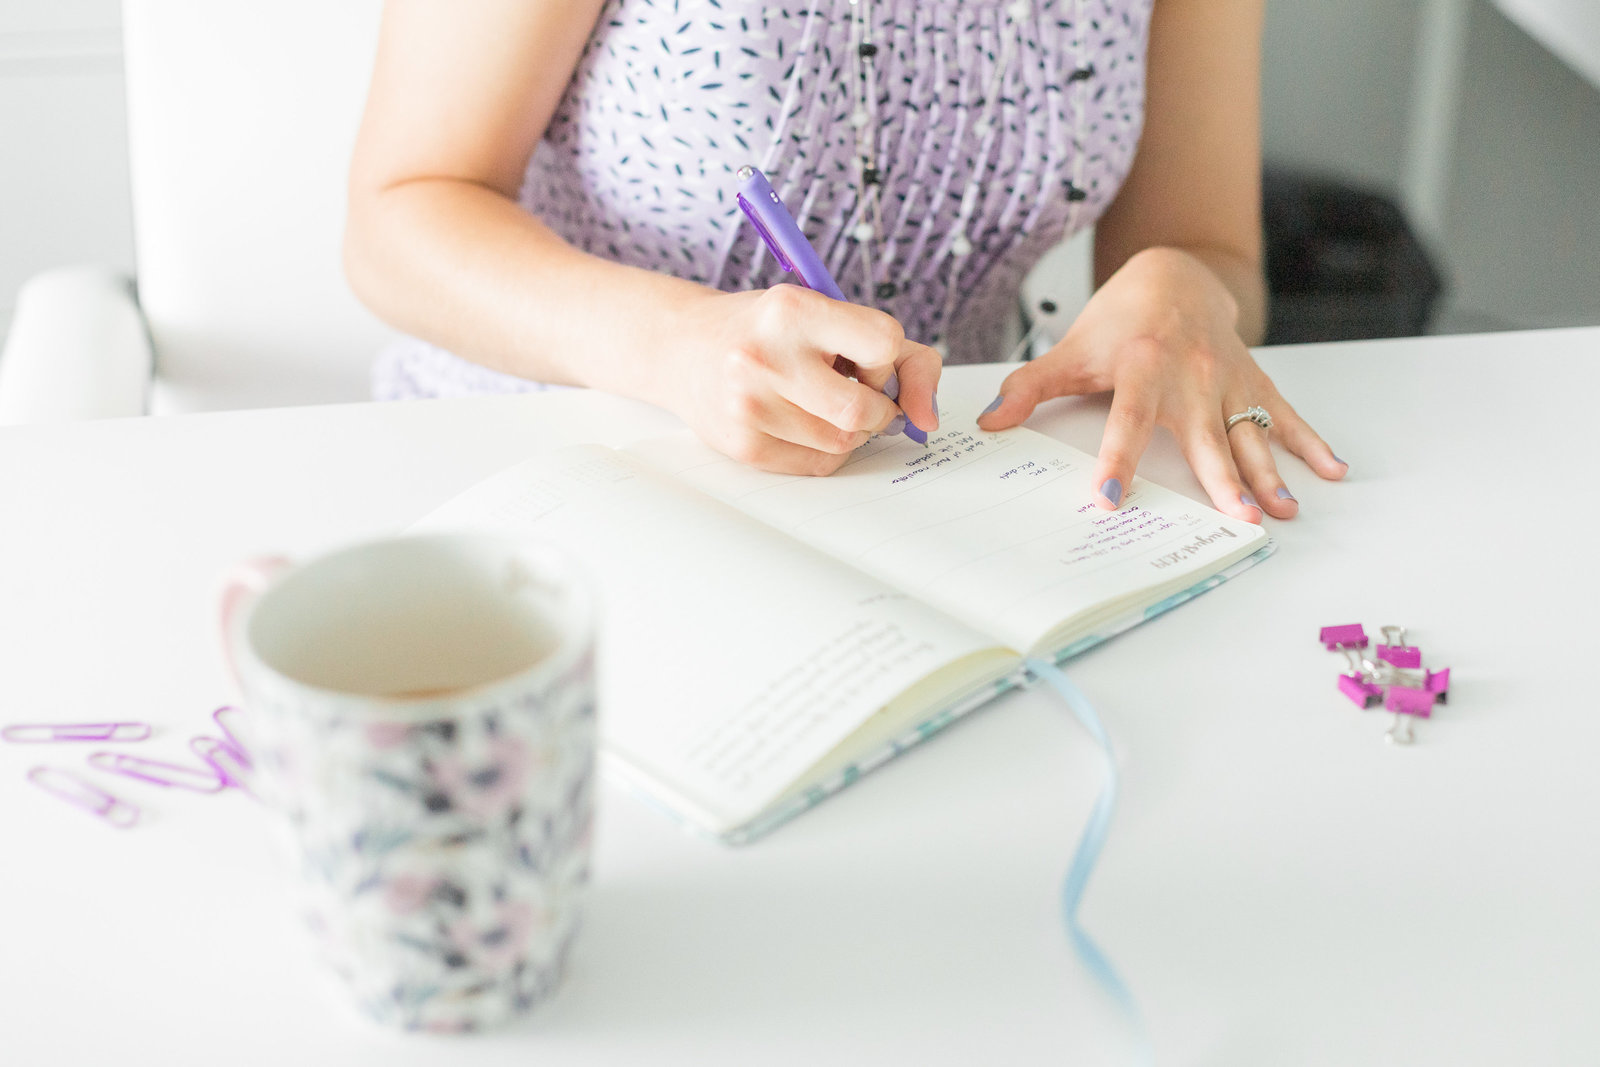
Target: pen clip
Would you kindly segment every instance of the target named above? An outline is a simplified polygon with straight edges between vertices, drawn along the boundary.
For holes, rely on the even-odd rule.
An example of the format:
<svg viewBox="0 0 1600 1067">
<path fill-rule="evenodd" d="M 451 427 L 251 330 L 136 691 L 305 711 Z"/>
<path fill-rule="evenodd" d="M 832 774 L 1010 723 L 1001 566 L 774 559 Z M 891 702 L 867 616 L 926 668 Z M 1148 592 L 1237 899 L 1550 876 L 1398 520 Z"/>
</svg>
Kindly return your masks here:
<svg viewBox="0 0 1600 1067">
<path fill-rule="evenodd" d="M 786 272 L 793 272 L 795 269 L 793 264 L 784 253 L 780 245 L 774 238 L 754 208 L 743 194 L 736 195 L 736 201 L 782 269 Z"/>
</svg>

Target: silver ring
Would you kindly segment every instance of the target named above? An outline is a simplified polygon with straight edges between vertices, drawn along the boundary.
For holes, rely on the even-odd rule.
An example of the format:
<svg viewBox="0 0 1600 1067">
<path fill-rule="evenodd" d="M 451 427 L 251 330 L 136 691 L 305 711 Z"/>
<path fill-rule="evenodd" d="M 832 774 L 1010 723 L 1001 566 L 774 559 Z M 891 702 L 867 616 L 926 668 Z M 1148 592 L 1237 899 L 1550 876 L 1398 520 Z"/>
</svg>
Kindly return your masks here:
<svg viewBox="0 0 1600 1067">
<path fill-rule="evenodd" d="M 1232 415 L 1227 418 L 1225 426 L 1225 432 L 1230 431 L 1238 422 L 1246 420 L 1251 421 L 1265 430 L 1269 430 L 1273 425 L 1273 421 L 1269 413 L 1262 407 L 1252 405 L 1244 411 Z"/>
</svg>

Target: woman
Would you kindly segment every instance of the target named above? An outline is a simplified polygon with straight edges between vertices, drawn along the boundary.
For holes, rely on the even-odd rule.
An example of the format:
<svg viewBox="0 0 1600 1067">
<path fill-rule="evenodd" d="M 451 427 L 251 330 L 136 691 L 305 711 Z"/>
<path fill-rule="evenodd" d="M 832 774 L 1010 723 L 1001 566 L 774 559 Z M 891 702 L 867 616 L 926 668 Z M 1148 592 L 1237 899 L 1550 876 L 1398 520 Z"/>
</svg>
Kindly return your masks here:
<svg viewBox="0 0 1600 1067">
<path fill-rule="evenodd" d="M 1279 394 L 1245 349 L 1265 328 L 1259 209 L 1259 54 L 1262 0 L 814 0 L 811 8 L 726 0 L 478 0 L 466 5 L 390 0 L 351 176 L 346 261 L 353 288 L 379 315 L 421 340 L 386 354 L 377 371 L 380 396 L 419 396 L 568 384 L 609 390 L 667 407 L 718 450 L 766 469 L 825 475 L 903 412 L 918 428 L 934 429 L 939 363 L 994 360 L 1025 271 L 1066 234 L 1094 224 L 1097 292 L 1059 345 L 1011 374 L 979 424 L 990 431 L 1018 424 L 1048 397 L 1114 391 L 1094 481 L 1101 507 L 1116 508 L 1156 425 L 1170 429 L 1217 509 L 1250 522 L 1297 513 L 1259 423 L 1230 416 L 1265 407 L 1279 441 L 1325 479 L 1347 469 Z M 734 205 L 735 172 L 751 162 L 770 176 L 853 304 L 790 286 Z M 899 408 L 880 391 L 892 372 L 900 379 Z M 855 378 L 834 370 L 837 356 L 854 365 Z"/>
</svg>

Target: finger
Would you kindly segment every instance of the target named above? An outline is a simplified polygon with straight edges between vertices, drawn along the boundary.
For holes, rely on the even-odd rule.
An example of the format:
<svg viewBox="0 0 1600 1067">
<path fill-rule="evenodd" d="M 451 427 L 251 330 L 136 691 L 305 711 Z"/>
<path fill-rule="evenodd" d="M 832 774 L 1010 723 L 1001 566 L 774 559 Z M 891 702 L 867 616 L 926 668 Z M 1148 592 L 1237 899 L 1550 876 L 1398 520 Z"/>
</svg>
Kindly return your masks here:
<svg viewBox="0 0 1600 1067">
<path fill-rule="evenodd" d="M 1230 430 L 1225 431 L 1238 471 L 1262 509 L 1277 519 L 1293 518 L 1298 513 L 1298 503 L 1280 475 L 1268 441 L 1268 432 L 1251 420 L 1242 420 Z"/>
<path fill-rule="evenodd" d="M 1332 449 L 1292 407 L 1276 392 L 1269 408 L 1274 424 L 1272 433 L 1288 451 L 1302 459 L 1319 476 L 1328 480 L 1341 480 L 1348 471 L 1348 464 L 1333 453 Z"/>
<path fill-rule="evenodd" d="M 1056 394 L 1050 387 L 1050 377 L 1042 361 L 1035 361 L 1026 364 L 1009 375 L 1002 384 L 998 395 L 980 415 L 978 421 L 979 427 L 987 431 L 1001 430 L 1018 425 L 1030 416 L 1039 402 Z"/>
<path fill-rule="evenodd" d="M 1239 475 L 1220 419 L 1198 418 L 1186 426 L 1180 437 L 1180 445 L 1191 468 L 1212 501 L 1214 507 L 1225 514 L 1248 522 L 1260 523 L 1262 513 L 1254 497 L 1245 487 Z"/>
<path fill-rule="evenodd" d="M 812 476 L 821 476 L 833 473 L 849 459 L 849 453 L 835 453 L 823 451 L 781 439 L 759 431 L 749 430 L 724 440 L 713 440 L 707 437 L 707 442 L 732 458 L 751 467 L 779 473 Z"/>
<path fill-rule="evenodd" d="M 1159 383 L 1141 366 L 1118 382 L 1114 391 L 1095 471 L 1091 483 L 1097 490 L 1096 502 L 1102 509 L 1113 510 L 1120 506 L 1126 489 L 1132 482 L 1140 456 L 1148 445 L 1154 428 L 1159 402 Z"/>
<path fill-rule="evenodd" d="M 939 422 L 936 393 L 942 370 L 942 365 L 938 352 L 929 346 L 908 340 L 902 343 L 901 356 L 892 370 L 877 369 L 863 380 L 893 393 L 901 409 L 915 426 L 926 432 L 937 429 Z"/>
<path fill-rule="evenodd" d="M 815 451 L 835 455 L 847 455 L 870 439 L 877 427 L 855 430 L 845 429 L 782 398 L 775 398 L 754 422 L 754 428 L 768 436 Z M 887 399 L 856 383 L 851 383 L 888 406 L 892 413 L 885 422 L 892 420 L 894 408 Z"/>
<path fill-rule="evenodd" d="M 836 430 L 847 435 L 881 430 L 900 413 L 899 407 L 879 390 L 860 381 L 846 377 L 833 369 L 831 362 L 813 359 L 801 359 L 785 365 L 774 383 L 777 393 L 789 404 L 832 426 Z M 768 405 L 768 414 L 778 410 L 782 405 Z"/>
</svg>

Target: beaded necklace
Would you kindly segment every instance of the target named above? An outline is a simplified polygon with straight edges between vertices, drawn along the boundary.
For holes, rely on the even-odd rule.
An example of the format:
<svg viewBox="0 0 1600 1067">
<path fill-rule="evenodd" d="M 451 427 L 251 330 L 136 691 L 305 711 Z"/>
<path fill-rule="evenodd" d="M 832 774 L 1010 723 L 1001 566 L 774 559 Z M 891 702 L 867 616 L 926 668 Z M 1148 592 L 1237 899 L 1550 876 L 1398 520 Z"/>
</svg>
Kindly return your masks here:
<svg viewBox="0 0 1600 1067">
<path fill-rule="evenodd" d="M 885 301 L 896 296 L 899 288 L 885 277 L 893 258 L 893 246 L 885 238 L 882 211 L 882 173 L 877 161 L 876 132 L 882 127 L 877 115 L 878 101 L 876 58 L 879 49 L 873 38 L 872 0 L 851 0 L 850 81 L 855 101 L 849 120 L 855 131 L 857 195 L 863 205 L 862 219 L 850 234 L 860 247 L 866 291 Z M 955 260 L 932 344 L 944 354 L 959 295 L 958 277 L 965 261 L 974 248 L 967 232 L 978 204 L 980 180 L 997 138 L 996 120 L 1003 84 L 1017 53 L 1017 27 L 1032 15 L 1032 0 L 1013 0 L 1004 9 L 1005 23 L 1000 52 L 982 98 L 980 115 L 968 130 L 958 125 L 955 136 L 975 136 L 979 142 L 978 159 L 962 197 L 955 224 L 932 261 Z M 964 123 L 968 112 L 961 110 L 957 123 Z"/>
</svg>

